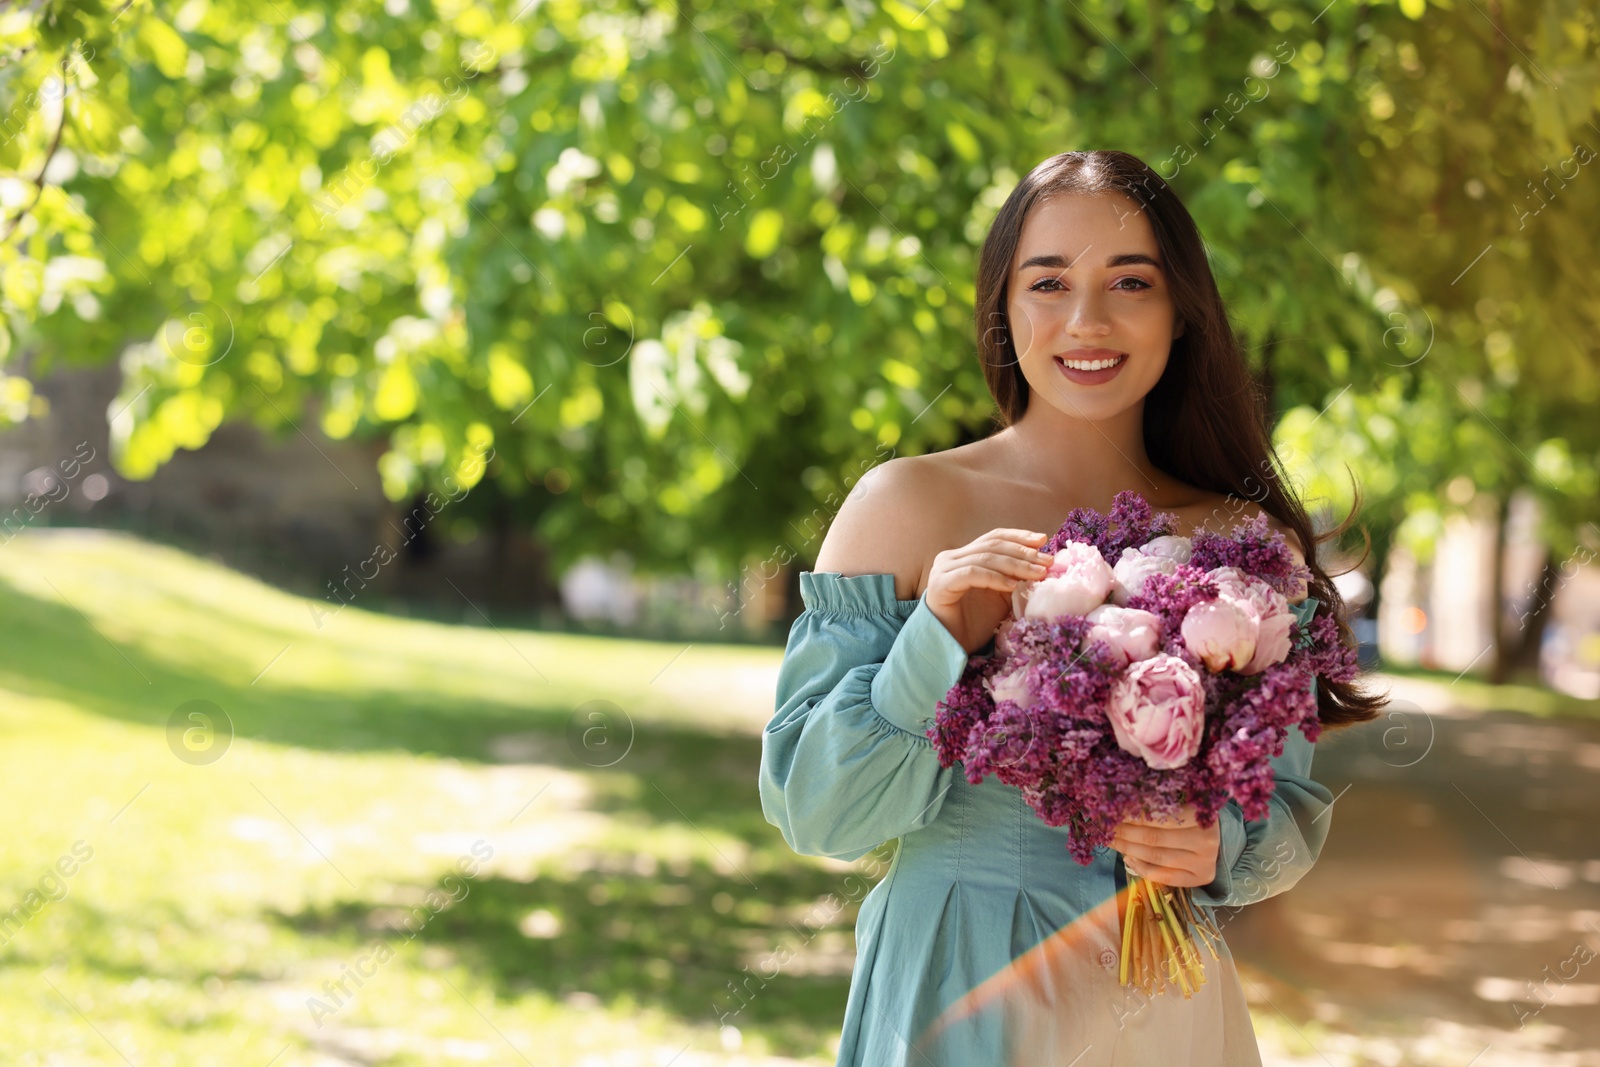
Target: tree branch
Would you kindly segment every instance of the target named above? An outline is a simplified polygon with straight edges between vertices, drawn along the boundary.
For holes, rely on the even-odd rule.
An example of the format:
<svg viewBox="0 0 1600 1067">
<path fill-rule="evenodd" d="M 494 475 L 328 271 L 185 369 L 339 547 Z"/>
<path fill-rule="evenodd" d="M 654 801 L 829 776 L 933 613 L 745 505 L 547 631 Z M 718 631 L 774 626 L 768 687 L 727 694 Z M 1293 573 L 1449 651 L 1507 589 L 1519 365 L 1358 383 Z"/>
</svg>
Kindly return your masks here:
<svg viewBox="0 0 1600 1067">
<path fill-rule="evenodd" d="M 841 78 L 853 76 L 863 80 L 870 78 L 865 60 L 846 65 L 837 65 L 806 56 L 800 56 L 777 44 L 762 41 L 746 36 L 739 41 L 742 49 L 756 50 L 766 54 L 776 54 L 782 56 L 787 63 L 819 73 Z"/>
<path fill-rule="evenodd" d="M 45 178 L 48 168 L 60 146 L 67 118 L 67 75 L 70 53 L 62 61 L 61 75 L 63 83 L 61 97 L 61 115 L 56 132 L 47 152 L 38 174 L 34 180 L 35 192 L 32 201 L 17 214 L 8 224 L 4 233 L 0 235 L 0 244 L 6 243 L 26 216 L 32 212 L 42 197 L 45 185 Z"/>
</svg>

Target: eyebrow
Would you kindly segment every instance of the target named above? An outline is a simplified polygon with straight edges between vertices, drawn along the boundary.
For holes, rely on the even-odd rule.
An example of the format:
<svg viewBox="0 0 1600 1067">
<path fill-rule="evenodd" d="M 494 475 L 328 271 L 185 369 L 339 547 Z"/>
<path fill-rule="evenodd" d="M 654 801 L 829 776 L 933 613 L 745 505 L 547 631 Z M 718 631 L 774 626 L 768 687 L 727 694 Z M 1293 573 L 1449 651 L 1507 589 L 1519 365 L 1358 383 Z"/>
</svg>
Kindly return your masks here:
<svg viewBox="0 0 1600 1067">
<path fill-rule="evenodd" d="M 1164 269 L 1156 259 L 1142 253 L 1122 253 L 1110 256 L 1106 261 L 1106 267 L 1110 268 L 1133 264 L 1149 265 L 1159 270 Z M 1064 257 L 1058 254 L 1046 254 L 1032 257 L 1021 264 L 1018 269 L 1023 270 L 1033 267 L 1048 267 L 1062 269 L 1067 269 L 1070 265 Z"/>
</svg>

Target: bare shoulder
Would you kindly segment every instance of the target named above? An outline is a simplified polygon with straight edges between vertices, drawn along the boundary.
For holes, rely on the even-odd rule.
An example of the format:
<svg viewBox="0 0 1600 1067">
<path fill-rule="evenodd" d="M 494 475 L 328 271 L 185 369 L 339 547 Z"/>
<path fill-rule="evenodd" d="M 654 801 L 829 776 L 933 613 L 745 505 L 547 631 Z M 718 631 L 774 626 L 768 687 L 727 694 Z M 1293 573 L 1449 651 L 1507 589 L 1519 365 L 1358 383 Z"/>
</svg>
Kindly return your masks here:
<svg viewBox="0 0 1600 1067">
<path fill-rule="evenodd" d="M 865 473 L 852 489 L 829 528 L 813 568 L 818 572 L 835 572 L 847 576 L 882 573 L 893 574 L 896 598 L 909 601 L 920 595 L 922 579 L 936 554 L 944 549 L 953 511 L 959 508 L 964 478 L 939 453 L 893 458 Z"/>
</svg>

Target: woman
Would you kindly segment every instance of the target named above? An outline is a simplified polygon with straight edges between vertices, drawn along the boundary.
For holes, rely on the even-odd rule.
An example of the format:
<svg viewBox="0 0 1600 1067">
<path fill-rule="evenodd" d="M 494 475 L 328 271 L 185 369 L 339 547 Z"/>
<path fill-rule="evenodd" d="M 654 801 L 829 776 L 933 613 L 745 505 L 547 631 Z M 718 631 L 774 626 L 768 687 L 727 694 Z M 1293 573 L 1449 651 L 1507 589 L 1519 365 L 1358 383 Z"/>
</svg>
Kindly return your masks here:
<svg viewBox="0 0 1600 1067">
<path fill-rule="evenodd" d="M 1331 825 L 1332 792 L 1309 777 L 1312 745 L 1292 729 L 1277 760 L 1271 817 L 1247 825 L 1233 801 L 1214 824 L 1126 822 L 1088 868 L 1070 859 L 1063 829 L 1045 825 L 1012 788 L 991 777 L 971 787 L 959 764 L 942 770 L 925 734 L 937 703 L 1007 615 L 1013 588 L 1044 573 L 1041 546 L 1074 506 L 1108 511 L 1118 490 L 1136 489 L 1158 510 L 1177 513 L 1185 535 L 1203 526 L 1224 533 L 1262 509 L 1295 549 L 1337 536 L 1345 526 L 1319 537 L 1273 461 L 1261 400 L 1229 324 L 1194 221 L 1169 187 L 1141 161 L 1120 151 L 1067 152 L 1042 162 L 1010 193 L 982 247 L 976 290 L 979 355 L 1003 427 L 985 440 L 932 455 L 893 459 L 861 480 L 830 528 L 813 570 L 800 574 L 804 611 L 793 625 L 779 679 L 776 713 L 764 732 L 760 785 L 763 812 L 798 852 L 853 861 L 898 838 L 894 864 L 859 909 L 856 958 L 838 1062 L 852 1067 L 1148 1064 L 1237 1065 L 1261 1062 L 1239 978 L 1226 947 L 1191 1000 L 1173 990 L 1150 998 L 1119 983 L 1119 895 L 1129 871 L 1192 891 L 1195 902 L 1214 909 L 1263 899 L 1291 888 L 1316 860 Z M 1335 728 L 1373 719 L 1383 702 L 1349 683 L 1313 682 L 1323 725 Z M 1302 622 L 1318 609 L 1343 617 L 1340 596 L 1312 554 L 1313 581 L 1295 608 Z"/>
</svg>

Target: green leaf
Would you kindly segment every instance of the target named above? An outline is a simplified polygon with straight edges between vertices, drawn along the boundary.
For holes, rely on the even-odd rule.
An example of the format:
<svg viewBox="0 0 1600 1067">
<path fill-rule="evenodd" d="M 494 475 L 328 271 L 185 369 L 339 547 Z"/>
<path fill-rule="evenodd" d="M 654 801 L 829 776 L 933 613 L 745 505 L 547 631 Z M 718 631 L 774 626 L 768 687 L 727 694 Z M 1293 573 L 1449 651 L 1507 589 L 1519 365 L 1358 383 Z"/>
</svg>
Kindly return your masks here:
<svg viewBox="0 0 1600 1067">
<path fill-rule="evenodd" d="M 148 54 L 163 75 L 174 80 L 182 78 L 186 71 L 188 59 L 188 47 L 184 40 L 170 25 L 153 15 L 146 15 L 141 21 L 138 32 L 138 41 L 144 52 Z"/>
<path fill-rule="evenodd" d="M 87 97 L 77 102 L 68 118 L 77 145 L 96 155 L 112 155 L 120 149 L 119 132 L 121 126 L 131 123 L 132 117 L 124 106 L 94 97 Z M 119 125 L 118 119 L 125 120 Z"/>
<path fill-rule="evenodd" d="M 949 142 L 958 154 L 967 162 L 976 162 L 980 155 L 980 145 L 970 129 L 958 122 L 947 123 L 946 131 Z"/>
<path fill-rule="evenodd" d="M 748 254 L 755 259 L 764 259 L 776 250 L 783 228 L 782 214 L 775 209 L 767 208 L 756 212 L 751 222 L 746 238 L 745 246 Z"/>
</svg>

